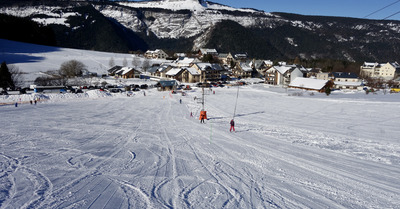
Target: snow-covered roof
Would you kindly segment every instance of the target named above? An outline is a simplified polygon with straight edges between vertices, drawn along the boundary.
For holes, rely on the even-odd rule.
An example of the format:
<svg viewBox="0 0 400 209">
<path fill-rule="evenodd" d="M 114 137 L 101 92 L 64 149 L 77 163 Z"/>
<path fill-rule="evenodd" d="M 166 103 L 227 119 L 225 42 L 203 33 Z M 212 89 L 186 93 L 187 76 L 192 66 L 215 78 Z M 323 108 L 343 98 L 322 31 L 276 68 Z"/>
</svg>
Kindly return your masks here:
<svg viewBox="0 0 400 209">
<path fill-rule="evenodd" d="M 218 53 L 216 49 L 212 49 L 202 48 L 200 50 L 202 54 L 217 54 Z"/>
<path fill-rule="evenodd" d="M 368 62 L 364 62 L 363 67 L 375 67 L 379 65 L 379 63 Z"/>
<path fill-rule="evenodd" d="M 123 75 L 127 74 L 128 73 L 132 70 L 134 69 L 130 67 L 124 67 L 122 68 L 116 72 L 116 74 Z"/>
<path fill-rule="evenodd" d="M 157 71 L 159 68 L 159 66 L 154 66 L 150 67 L 147 71 L 147 72 L 152 73 L 158 72 Z"/>
<path fill-rule="evenodd" d="M 320 90 L 325 86 L 328 81 L 328 80 L 313 79 L 309 78 L 297 77 L 289 84 L 289 87 L 294 87 L 308 89 L 316 90 Z"/>
<path fill-rule="evenodd" d="M 264 64 L 268 66 L 268 65 L 271 66 L 273 65 L 273 61 L 269 60 L 264 60 Z"/>
<path fill-rule="evenodd" d="M 203 62 L 201 63 L 196 63 L 195 65 L 202 71 L 210 70 L 221 71 L 222 69 L 220 65 L 218 64 L 214 64 Z"/>
<path fill-rule="evenodd" d="M 179 65 L 189 65 L 195 62 L 196 58 L 192 58 L 184 57 L 183 59 L 179 59 L 179 57 L 176 63 Z"/>
<path fill-rule="evenodd" d="M 186 69 L 190 74 L 195 75 L 200 75 L 200 71 L 199 73 L 195 68 L 186 68 Z"/>
<path fill-rule="evenodd" d="M 252 71 L 253 71 L 253 70 L 249 64 L 249 63 L 242 62 L 244 63 L 240 63 L 241 68 L 242 70 L 247 72 Z"/>
<path fill-rule="evenodd" d="M 395 68 L 400 68 L 400 64 L 396 62 L 392 63 L 389 63 Z"/>
<path fill-rule="evenodd" d="M 167 72 L 166 75 L 173 76 L 177 75 L 177 74 L 183 70 L 182 68 L 173 68 Z"/>
<path fill-rule="evenodd" d="M 287 66 L 275 66 L 272 68 L 275 68 L 280 74 L 284 74 L 292 68 L 293 67 Z"/>
<path fill-rule="evenodd" d="M 163 65 L 164 66 L 160 66 L 158 69 L 159 72 L 162 72 L 166 70 L 169 66 Z"/>
</svg>

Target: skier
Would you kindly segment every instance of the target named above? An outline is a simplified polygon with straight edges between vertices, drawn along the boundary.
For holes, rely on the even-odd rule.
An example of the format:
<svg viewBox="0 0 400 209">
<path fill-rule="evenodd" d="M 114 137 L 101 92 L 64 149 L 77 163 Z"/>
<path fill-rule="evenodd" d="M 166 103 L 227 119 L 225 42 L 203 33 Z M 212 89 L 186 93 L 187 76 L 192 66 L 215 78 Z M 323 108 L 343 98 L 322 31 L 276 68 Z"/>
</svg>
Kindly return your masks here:
<svg viewBox="0 0 400 209">
<path fill-rule="evenodd" d="M 200 123 L 206 123 L 204 121 L 206 118 L 206 111 L 201 111 L 200 114 Z"/>
<path fill-rule="evenodd" d="M 182 104 L 182 99 L 180 99 L 180 104 Z"/>
<path fill-rule="evenodd" d="M 230 122 L 231 127 L 230 128 L 230 132 L 233 130 L 235 133 L 235 128 L 234 127 L 235 123 L 233 118 Z"/>
<path fill-rule="evenodd" d="M 190 114 L 190 117 L 193 117 L 192 111 Z"/>
</svg>

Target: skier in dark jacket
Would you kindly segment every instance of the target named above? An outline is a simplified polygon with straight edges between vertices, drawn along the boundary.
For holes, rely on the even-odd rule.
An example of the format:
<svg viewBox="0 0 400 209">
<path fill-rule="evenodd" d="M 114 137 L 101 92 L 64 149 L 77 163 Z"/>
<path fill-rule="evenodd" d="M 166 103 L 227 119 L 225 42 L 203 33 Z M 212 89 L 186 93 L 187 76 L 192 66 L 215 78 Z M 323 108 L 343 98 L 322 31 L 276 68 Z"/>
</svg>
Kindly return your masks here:
<svg viewBox="0 0 400 209">
<path fill-rule="evenodd" d="M 233 130 L 235 133 L 235 128 L 234 127 L 235 123 L 233 118 L 230 122 L 231 127 L 230 128 L 230 132 Z"/>
</svg>

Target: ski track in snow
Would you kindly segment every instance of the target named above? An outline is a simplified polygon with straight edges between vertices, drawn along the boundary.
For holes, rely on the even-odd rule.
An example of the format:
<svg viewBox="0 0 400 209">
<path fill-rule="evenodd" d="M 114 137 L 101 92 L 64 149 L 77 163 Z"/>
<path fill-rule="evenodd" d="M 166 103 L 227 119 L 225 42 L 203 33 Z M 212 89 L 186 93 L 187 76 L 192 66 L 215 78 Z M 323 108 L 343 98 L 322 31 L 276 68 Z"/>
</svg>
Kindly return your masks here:
<svg viewBox="0 0 400 209">
<path fill-rule="evenodd" d="M 399 110 L 397 102 L 386 102 L 352 101 L 306 97 L 290 97 L 284 94 L 271 92 L 259 87 L 241 87 L 237 108 L 235 133 L 229 133 L 229 122 L 232 117 L 236 96 L 236 88 L 216 89 L 216 95 L 207 95 L 205 109 L 209 112 L 206 124 L 199 123 L 198 116 L 201 106 L 192 98 L 201 96 L 201 90 L 189 91 L 187 96 L 166 92 L 148 91 L 146 96 L 138 94 L 133 97 L 106 97 L 93 100 L 85 99 L 40 102 L 37 106 L 22 105 L 17 108 L 10 106 L 0 107 L 0 125 L 8 130 L 1 133 L 0 166 L 0 208 L 396 208 L 400 203 L 400 183 L 398 178 L 400 161 L 399 141 L 393 138 L 400 134 L 396 124 L 399 118 L 391 113 Z M 191 111 L 195 117 L 189 117 Z"/>
</svg>

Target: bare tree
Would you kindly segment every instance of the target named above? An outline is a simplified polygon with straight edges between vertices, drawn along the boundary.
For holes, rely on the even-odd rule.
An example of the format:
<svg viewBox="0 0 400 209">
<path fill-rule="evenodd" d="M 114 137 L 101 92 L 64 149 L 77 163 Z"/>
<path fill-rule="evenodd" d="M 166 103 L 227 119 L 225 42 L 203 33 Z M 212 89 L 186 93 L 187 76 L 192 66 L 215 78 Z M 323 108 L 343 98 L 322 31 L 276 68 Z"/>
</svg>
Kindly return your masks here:
<svg viewBox="0 0 400 209">
<path fill-rule="evenodd" d="M 148 59 L 145 59 L 142 64 L 142 68 L 145 73 L 147 72 L 147 71 L 150 67 L 150 63 Z"/>
<path fill-rule="evenodd" d="M 111 57 L 108 64 L 109 64 L 110 69 L 111 68 L 115 66 L 115 62 L 113 57 Z"/>
<path fill-rule="evenodd" d="M 135 69 L 139 66 L 140 62 L 140 58 L 136 56 L 134 56 L 132 60 L 132 65 L 134 69 L 135 67 Z"/>
<path fill-rule="evenodd" d="M 82 75 L 84 71 L 87 71 L 86 67 L 82 62 L 75 60 L 71 60 L 63 63 L 62 64 L 59 71 L 61 76 L 65 77 L 70 78 Z"/>
<path fill-rule="evenodd" d="M 18 66 L 12 65 L 7 65 L 10 73 L 11 73 L 11 78 L 13 81 L 15 87 L 22 87 L 24 83 L 23 72 L 21 71 L 20 70 Z"/>
<path fill-rule="evenodd" d="M 127 67 L 128 64 L 126 58 L 124 58 L 122 64 L 123 67 Z"/>
</svg>

